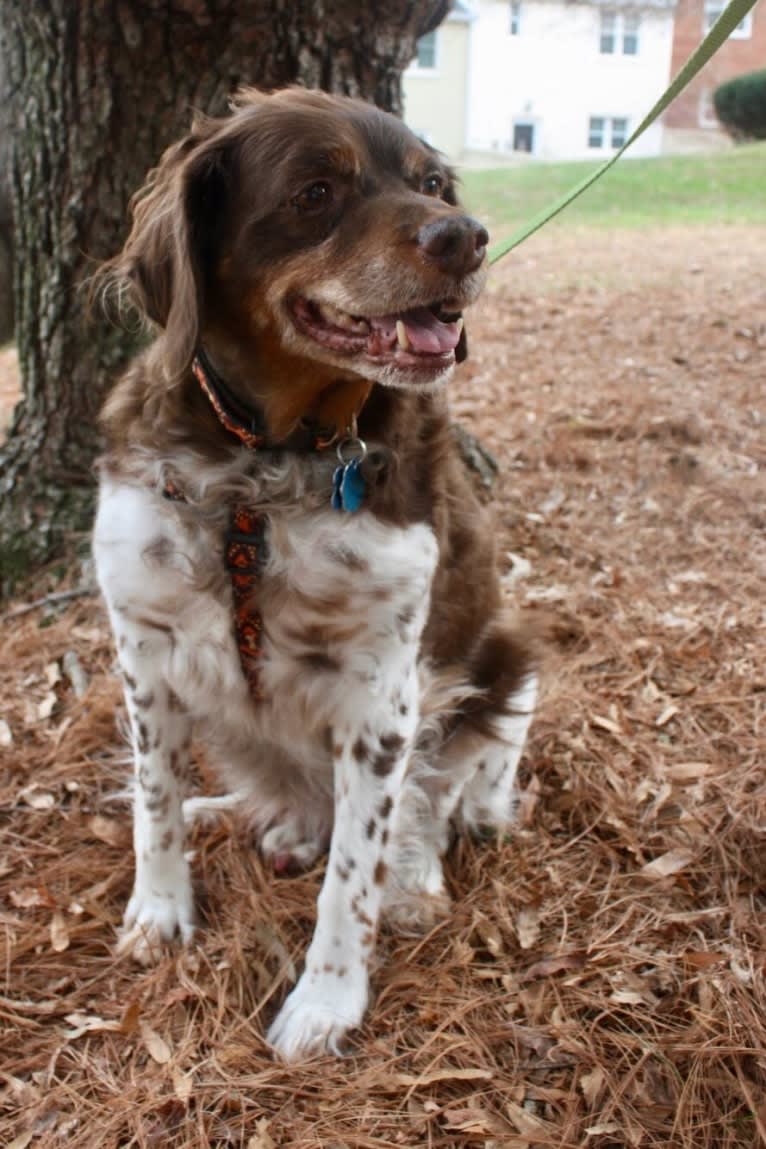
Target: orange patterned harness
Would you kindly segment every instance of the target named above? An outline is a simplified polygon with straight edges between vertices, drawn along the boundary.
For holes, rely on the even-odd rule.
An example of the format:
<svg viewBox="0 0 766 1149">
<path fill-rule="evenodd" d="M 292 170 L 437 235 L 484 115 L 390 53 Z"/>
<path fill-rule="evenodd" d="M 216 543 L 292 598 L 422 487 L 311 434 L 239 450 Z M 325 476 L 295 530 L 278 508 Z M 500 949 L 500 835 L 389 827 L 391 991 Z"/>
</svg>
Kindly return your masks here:
<svg viewBox="0 0 766 1149">
<path fill-rule="evenodd" d="M 234 506 L 224 544 L 224 562 L 230 576 L 233 600 L 235 632 L 242 670 L 254 700 L 262 701 L 263 693 L 258 664 L 262 654 L 263 620 L 256 604 L 257 585 L 268 557 L 268 544 L 266 536 L 267 517 L 255 508 L 246 506 Z M 191 369 L 203 392 L 210 402 L 223 427 L 249 449 L 269 446 L 266 425 L 259 412 L 244 408 L 215 371 L 201 348 L 192 362 Z M 309 449 L 322 450 L 336 441 L 335 430 L 318 429 L 310 435 Z M 162 494 L 171 501 L 186 502 L 186 495 L 171 481 L 166 481 Z"/>
</svg>

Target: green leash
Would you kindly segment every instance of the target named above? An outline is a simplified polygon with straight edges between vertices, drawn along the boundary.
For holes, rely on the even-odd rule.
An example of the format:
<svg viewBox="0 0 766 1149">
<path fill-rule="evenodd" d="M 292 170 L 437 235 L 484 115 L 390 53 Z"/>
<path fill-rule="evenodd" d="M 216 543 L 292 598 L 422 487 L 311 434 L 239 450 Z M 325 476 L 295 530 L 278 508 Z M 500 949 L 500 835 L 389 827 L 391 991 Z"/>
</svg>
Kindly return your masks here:
<svg viewBox="0 0 766 1149">
<path fill-rule="evenodd" d="M 492 247 L 489 254 L 489 264 L 495 263 L 552 219 L 590 187 L 613 166 L 626 151 L 673 101 L 711 58 L 755 4 L 758 0 L 731 0 L 699 46 L 687 61 L 671 84 L 623 146 L 603 164 L 573 187 L 549 207 L 540 212 L 505 240 Z"/>
</svg>

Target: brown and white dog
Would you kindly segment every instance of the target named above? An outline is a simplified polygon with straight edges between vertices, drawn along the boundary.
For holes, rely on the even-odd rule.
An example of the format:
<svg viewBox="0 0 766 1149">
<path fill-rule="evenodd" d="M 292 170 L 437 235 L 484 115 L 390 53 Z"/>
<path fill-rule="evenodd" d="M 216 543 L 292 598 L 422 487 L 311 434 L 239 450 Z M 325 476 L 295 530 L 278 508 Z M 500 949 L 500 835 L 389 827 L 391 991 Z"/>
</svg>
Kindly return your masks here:
<svg viewBox="0 0 766 1149">
<path fill-rule="evenodd" d="M 250 819 L 264 856 L 278 869 L 312 863 L 329 844 L 329 857 L 304 972 L 270 1028 L 268 1041 L 287 1060 L 333 1050 L 363 1016 L 368 1000 L 368 967 L 380 914 L 404 929 L 426 927 L 449 908 L 441 864 L 451 824 L 505 826 L 512 817 L 515 773 L 534 705 L 536 684 L 529 653 L 503 614 L 491 526 L 474 496 L 451 436 L 445 387 L 465 349 L 461 311 L 478 297 L 484 278 L 487 232 L 459 206 L 451 170 L 397 119 L 361 102 L 291 88 L 272 95 L 244 90 L 226 120 L 202 120 L 164 156 L 133 203 L 133 228 L 124 249 L 106 268 L 107 277 L 159 331 L 111 393 L 102 416 L 107 438 L 93 548 L 122 666 L 135 761 L 135 883 L 121 939 L 121 948 L 146 961 L 165 939 L 192 937 L 195 917 L 183 825 L 201 811 L 238 805 Z M 227 792 L 218 798 L 186 798 L 192 735 L 204 739 Z"/>
</svg>

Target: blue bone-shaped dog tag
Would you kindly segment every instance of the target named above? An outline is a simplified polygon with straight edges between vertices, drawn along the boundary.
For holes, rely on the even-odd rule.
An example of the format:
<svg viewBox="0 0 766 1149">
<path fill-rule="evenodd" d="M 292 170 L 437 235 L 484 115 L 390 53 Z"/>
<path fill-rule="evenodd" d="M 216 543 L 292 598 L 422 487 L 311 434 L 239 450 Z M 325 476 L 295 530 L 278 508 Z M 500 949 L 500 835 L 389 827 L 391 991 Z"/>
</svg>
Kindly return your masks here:
<svg viewBox="0 0 766 1149">
<path fill-rule="evenodd" d="M 364 499 L 365 489 L 365 484 L 360 468 L 360 459 L 355 459 L 336 467 L 333 477 L 332 507 L 337 510 L 342 510 L 348 512 L 356 512 L 360 507 Z"/>
</svg>

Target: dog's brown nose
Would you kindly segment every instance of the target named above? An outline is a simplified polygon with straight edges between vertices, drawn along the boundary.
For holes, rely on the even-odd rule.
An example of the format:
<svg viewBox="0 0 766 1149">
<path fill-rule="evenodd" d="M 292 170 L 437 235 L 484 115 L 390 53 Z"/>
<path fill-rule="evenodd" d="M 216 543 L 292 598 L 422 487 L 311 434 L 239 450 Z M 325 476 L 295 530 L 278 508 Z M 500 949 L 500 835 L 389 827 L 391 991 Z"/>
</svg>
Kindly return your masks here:
<svg viewBox="0 0 766 1149">
<path fill-rule="evenodd" d="M 426 256 L 438 263 L 441 269 L 456 276 L 464 276 L 477 269 L 484 259 L 489 238 L 487 231 L 479 222 L 468 216 L 459 216 L 439 219 L 425 225 L 418 232 L 418 245 Z"/>
</svg>

